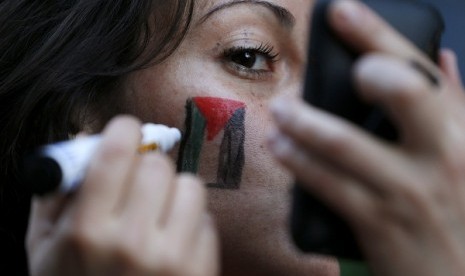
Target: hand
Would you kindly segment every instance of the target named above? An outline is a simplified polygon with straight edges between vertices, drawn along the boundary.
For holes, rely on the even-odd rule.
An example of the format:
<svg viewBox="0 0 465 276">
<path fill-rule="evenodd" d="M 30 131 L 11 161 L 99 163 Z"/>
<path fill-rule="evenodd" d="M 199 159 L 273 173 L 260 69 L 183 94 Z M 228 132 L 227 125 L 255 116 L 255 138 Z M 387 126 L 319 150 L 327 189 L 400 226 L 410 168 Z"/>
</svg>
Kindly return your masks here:
<svg viewBox="0 0 465 276">
<path fill-rule="evenodd" d="M 338 1 L 331 7 L 330 20 L 336 32 L 363 55 L 354 68 L 354 76 L 360 95 L 365 101 L 383 106 L 400 131 L 401 138 L 399 143 L 393 144 L 378 139 L 341 119 L 311 107 L 297 100 L 279 99 L 271 106 L 278 128 L 270 138 L 270 148 L 276 157 L 293 172 L 306 189 L 322 199 L 348 220 L 358 236 L 359 241 L 376 275 L 465 275 L 465 98 L 454 56 L 449 50 L 441 52 L 439 68 L 416 48 L 361 3 L 353 1 Z"/>
<path fill-rule="evenodd" d="M 192 176 L 184 175 L 176 175 L 172 163 L 164 156 L 155 153 L 137 154 L 137 148 L 140 142 L 140 124 L 131 118 L 124 117 L 113 120 L 104 131 L 102 145 L 94 157 L 87 174 L 85 181 L 77 193 L 67 198 L 58 194 L 34 200 L 28 235 L 28 251 L 31 275 L 216 275 L 218 271 L 218 249 L 216 232 L 211 219 L 206 211 L 206 193 L 200 181 Z"/>
</svg>

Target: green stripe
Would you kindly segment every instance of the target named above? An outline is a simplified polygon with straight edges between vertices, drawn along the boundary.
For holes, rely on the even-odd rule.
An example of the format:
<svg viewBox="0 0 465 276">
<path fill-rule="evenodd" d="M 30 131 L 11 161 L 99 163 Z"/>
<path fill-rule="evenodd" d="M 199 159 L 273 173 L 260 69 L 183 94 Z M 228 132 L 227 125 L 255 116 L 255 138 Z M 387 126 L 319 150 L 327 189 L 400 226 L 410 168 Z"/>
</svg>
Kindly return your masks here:
<svg viewBox="0 0 465 276">
<path fill-rule="evenodd" d="M 181 144 L 178 161 L 178 171 L 183 172 L 197 173 L 199 166 L 200 155 L 203 144 L 205 133 L 206 122 L 203 116 L 195 104 L 192 100 L 188 100 L 186 106 L 186 120 L 185 125 L 186 129 Z"/>
</svg>

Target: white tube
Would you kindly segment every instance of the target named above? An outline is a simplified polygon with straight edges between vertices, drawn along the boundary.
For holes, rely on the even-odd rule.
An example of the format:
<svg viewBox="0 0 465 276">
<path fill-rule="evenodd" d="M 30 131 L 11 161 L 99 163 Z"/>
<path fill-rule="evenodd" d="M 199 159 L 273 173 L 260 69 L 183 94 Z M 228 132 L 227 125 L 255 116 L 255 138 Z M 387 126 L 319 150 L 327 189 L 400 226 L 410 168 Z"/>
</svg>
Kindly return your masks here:
<svg viewBox="0 0 465 276">
<path fill-rule="evenodd" d="M 62 192 L 67 193 L 73 191 L 79 186 L 83 179 L 93 154 L 96 150 L 101 140 L 101 135 L 94 135 L 75 139 L 76 140 L 62 142 L 45 146 L 41 151 L 41 156 L 51 158 L 59 165 L 62 174 L 61 181 L 59 188 Z M 153 145 L 160 151 L 165 152 L 170 151 L 181 138 L 181 133 L 178 129 L 168 127 L 164 125 L 150 124 L 143 125 L 142 130 L 142 137 L 141 146 Z"/>
</svg>

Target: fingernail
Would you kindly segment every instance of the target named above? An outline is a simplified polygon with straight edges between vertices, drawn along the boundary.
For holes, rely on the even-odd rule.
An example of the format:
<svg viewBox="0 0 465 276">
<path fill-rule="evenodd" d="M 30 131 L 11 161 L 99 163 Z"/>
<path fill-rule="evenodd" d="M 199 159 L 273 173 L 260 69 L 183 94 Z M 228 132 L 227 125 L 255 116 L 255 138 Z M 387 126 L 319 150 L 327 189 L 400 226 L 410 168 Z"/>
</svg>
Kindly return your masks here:
<svg viewBox="0 0 465 276">
<path fill-rule="evenodd" d="M 336 3 L 334 7 L 336 15 L 336 19 L 337 19 L 339 23 L 344 25 L 349 24 L 353 26 L 358 26 L 362 24 L 363 18 L 363 10 L 362 6 L 354 1 L 348 0 L 343 0 Z"/>
<path fill-rule="evenodd" d="M 289 121 L 290 115 L 288 108 L 286 106 L 286 100 L 283 98 L 275 98 L 270 105 L 270 110 L 273 116 L 278 123 L 285 123 Z"/>
</svg>

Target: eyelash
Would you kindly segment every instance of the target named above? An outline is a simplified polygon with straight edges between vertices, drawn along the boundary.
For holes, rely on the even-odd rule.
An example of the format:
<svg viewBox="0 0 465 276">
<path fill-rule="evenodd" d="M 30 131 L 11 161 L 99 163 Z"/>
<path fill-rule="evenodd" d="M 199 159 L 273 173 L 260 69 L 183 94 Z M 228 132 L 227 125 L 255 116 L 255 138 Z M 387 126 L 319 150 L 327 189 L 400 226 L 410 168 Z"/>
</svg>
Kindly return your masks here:
<svg viewBox="0 0 465 276">
<path fill-rule="evenodd" d="M 264 58 L 269 68 L 271 65 L 279 60 L 279 53 L 275 52 L 273 46 L 266 44 L 261 44 L 256 47 L 246 47 L 242 46 L 236 47 L 232 47 L 225 50 L 223 54 L 223 58 L 229 67 L 236 72 L 242 77 L 252 79 L 263 79 L 268 77 L 272 72 L 272 68 L 268 69 L 257 69 L 249 68 L 243 65 L 233 61 L 235 55 L 238 55 L 248 53 L 253 53 L 256 57 L 260 56 Z"/>
</svg>

